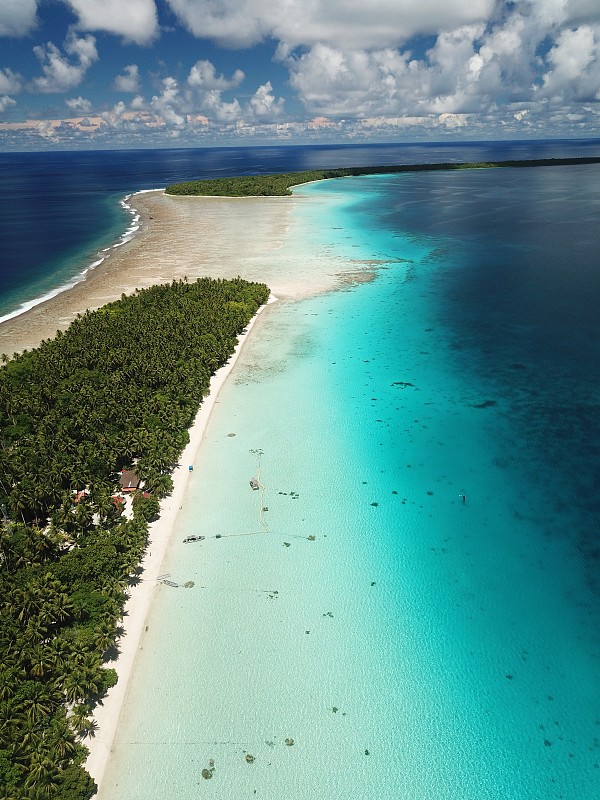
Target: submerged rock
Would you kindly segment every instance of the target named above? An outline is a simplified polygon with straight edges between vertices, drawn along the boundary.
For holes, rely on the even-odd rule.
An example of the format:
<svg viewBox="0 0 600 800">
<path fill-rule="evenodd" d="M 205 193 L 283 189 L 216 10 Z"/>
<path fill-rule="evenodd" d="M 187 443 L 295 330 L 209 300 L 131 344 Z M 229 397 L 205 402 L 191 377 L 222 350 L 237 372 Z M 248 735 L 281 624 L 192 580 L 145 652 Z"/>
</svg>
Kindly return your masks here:
<svg viewBox="0 0 600 800">
<path fill-rule="evenodd" d="M 484 401 L 476 404 L 472 404 L 471 408 L 472 407 L 476 409 L 484 409 L 492 407 L 497 405 L 497 401 L 493 400 L 486 400 Z"/>
</svg>

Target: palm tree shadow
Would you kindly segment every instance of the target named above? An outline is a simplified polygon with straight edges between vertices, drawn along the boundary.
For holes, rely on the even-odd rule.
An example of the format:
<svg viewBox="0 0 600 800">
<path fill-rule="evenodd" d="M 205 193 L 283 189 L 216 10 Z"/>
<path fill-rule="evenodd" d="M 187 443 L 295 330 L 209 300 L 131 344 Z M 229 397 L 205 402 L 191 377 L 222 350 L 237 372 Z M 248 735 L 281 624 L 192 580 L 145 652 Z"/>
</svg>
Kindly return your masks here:
<svg viewBox="0 0 600 800">
<path fill-rule="evenodd" d="M 111 662 L 116 661 L 121 653 L 121 650 L 117 643 L 113 643 L 105 652 L 102 659 L 104 664 Z"/>
</svg>

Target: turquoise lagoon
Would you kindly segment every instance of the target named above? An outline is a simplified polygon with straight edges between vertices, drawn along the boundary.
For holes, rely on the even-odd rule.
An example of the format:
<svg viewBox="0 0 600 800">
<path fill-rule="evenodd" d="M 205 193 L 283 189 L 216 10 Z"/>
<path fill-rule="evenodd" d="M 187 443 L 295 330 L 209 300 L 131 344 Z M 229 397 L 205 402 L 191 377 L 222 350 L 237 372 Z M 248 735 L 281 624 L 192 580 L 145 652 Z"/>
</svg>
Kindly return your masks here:
<svg viewBox="0 0 600 800">
<path fill-rule="evenodd" d="M 275 303 L 261 316 L 216 404 L 164 569 L 180 587 L 159 586 L 100 797 L 114 800 L 211 798 L 432 800 L 595 799 L 600 795 L 600 680 L 597 575 L 597 365 L 597 249 L 598 175 L 554 168 L 362 178 L 310 185 L 296 190 L 303 198 L 281 255 L 284 270 L 286 252 L 328 253 L 351 271 L 341 290 L 293 303 Z M 264 495 L 248 487 L 259 463 Z M 199 545 L 181 543 L 191 533 L 207 536 Z"/>
</svg>

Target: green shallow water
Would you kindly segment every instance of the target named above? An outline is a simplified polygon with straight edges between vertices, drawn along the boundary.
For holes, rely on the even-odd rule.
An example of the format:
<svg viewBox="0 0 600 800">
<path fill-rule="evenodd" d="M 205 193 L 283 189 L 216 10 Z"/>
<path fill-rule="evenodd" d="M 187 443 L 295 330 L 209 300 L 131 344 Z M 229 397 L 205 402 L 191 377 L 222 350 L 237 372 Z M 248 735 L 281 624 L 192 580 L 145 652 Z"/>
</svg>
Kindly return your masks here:
<svg viewBox="0 0 600 800">
<path fill-rule="evenodd" d="M 310 238 L 305 237 L 311 207 L 301 206 L 303 241 L 290 237 L 286 247 L 327 248 L 347 260 L 379 262 L 375 280 L 309 300 L 270 307 L 256 326 L 214 411 L 164 570 L 178 583 L 195 582 L 189 589 L 160 586 L 152 609 L 101 797 L 119 800 L 154 797 L 377 798 L 489 800 L 493 798 L 596 798 L 600 787 L 598 645 L 592 622 L 598 605 L 586 582 L 586 567 L 569 540 L 550 534 L 544 496 L 524 506 L 522 472 L 506 468 L 516 444 L 507 400 L 492 379 L 463 370 L 440 301 L 464 264 L 449 238 L 383 227 L 377 198 L 389 197 L 390 181 L 368 179 L 350 192 L 347 186 L 303 188 L 321 200 Z M 264 496 L 248 487 L 258 460 L 259 450 Z M 205 534 L 203 543 L 183 544 L 185 535 Z M 214 764 L 212 779 L 201 777 Z"/>
</svg>

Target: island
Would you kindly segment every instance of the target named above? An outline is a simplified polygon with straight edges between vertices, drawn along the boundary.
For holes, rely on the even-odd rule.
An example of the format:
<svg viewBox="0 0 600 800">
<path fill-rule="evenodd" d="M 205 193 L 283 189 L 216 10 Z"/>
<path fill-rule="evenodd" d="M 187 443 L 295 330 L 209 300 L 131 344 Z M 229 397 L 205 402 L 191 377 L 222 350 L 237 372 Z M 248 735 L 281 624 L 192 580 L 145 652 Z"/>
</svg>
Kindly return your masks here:
<svg viewBox="0 0 600 800">
<path fill-rule="evenodd" d="M 165 188 L 168 195 L 217 196 L 234 197 L 255 196 L 282 196 L 291 195 L 291 187 L 310 182 L 338 178 L 360 176 L 394 174 L 426 171 L 463 170 L 501 168 L 519 168 L 553 166 L 570 166 L 600 163 L 600 157 L 578 157 L 576 158 L 558 158 L 527 160 L 512 160 L 489 162 L 450 162 L 361 167 L 354 167 L 304 171 L 277 174 L 253 175 L 190 181 L 173 184 Z"/>
</svg>

